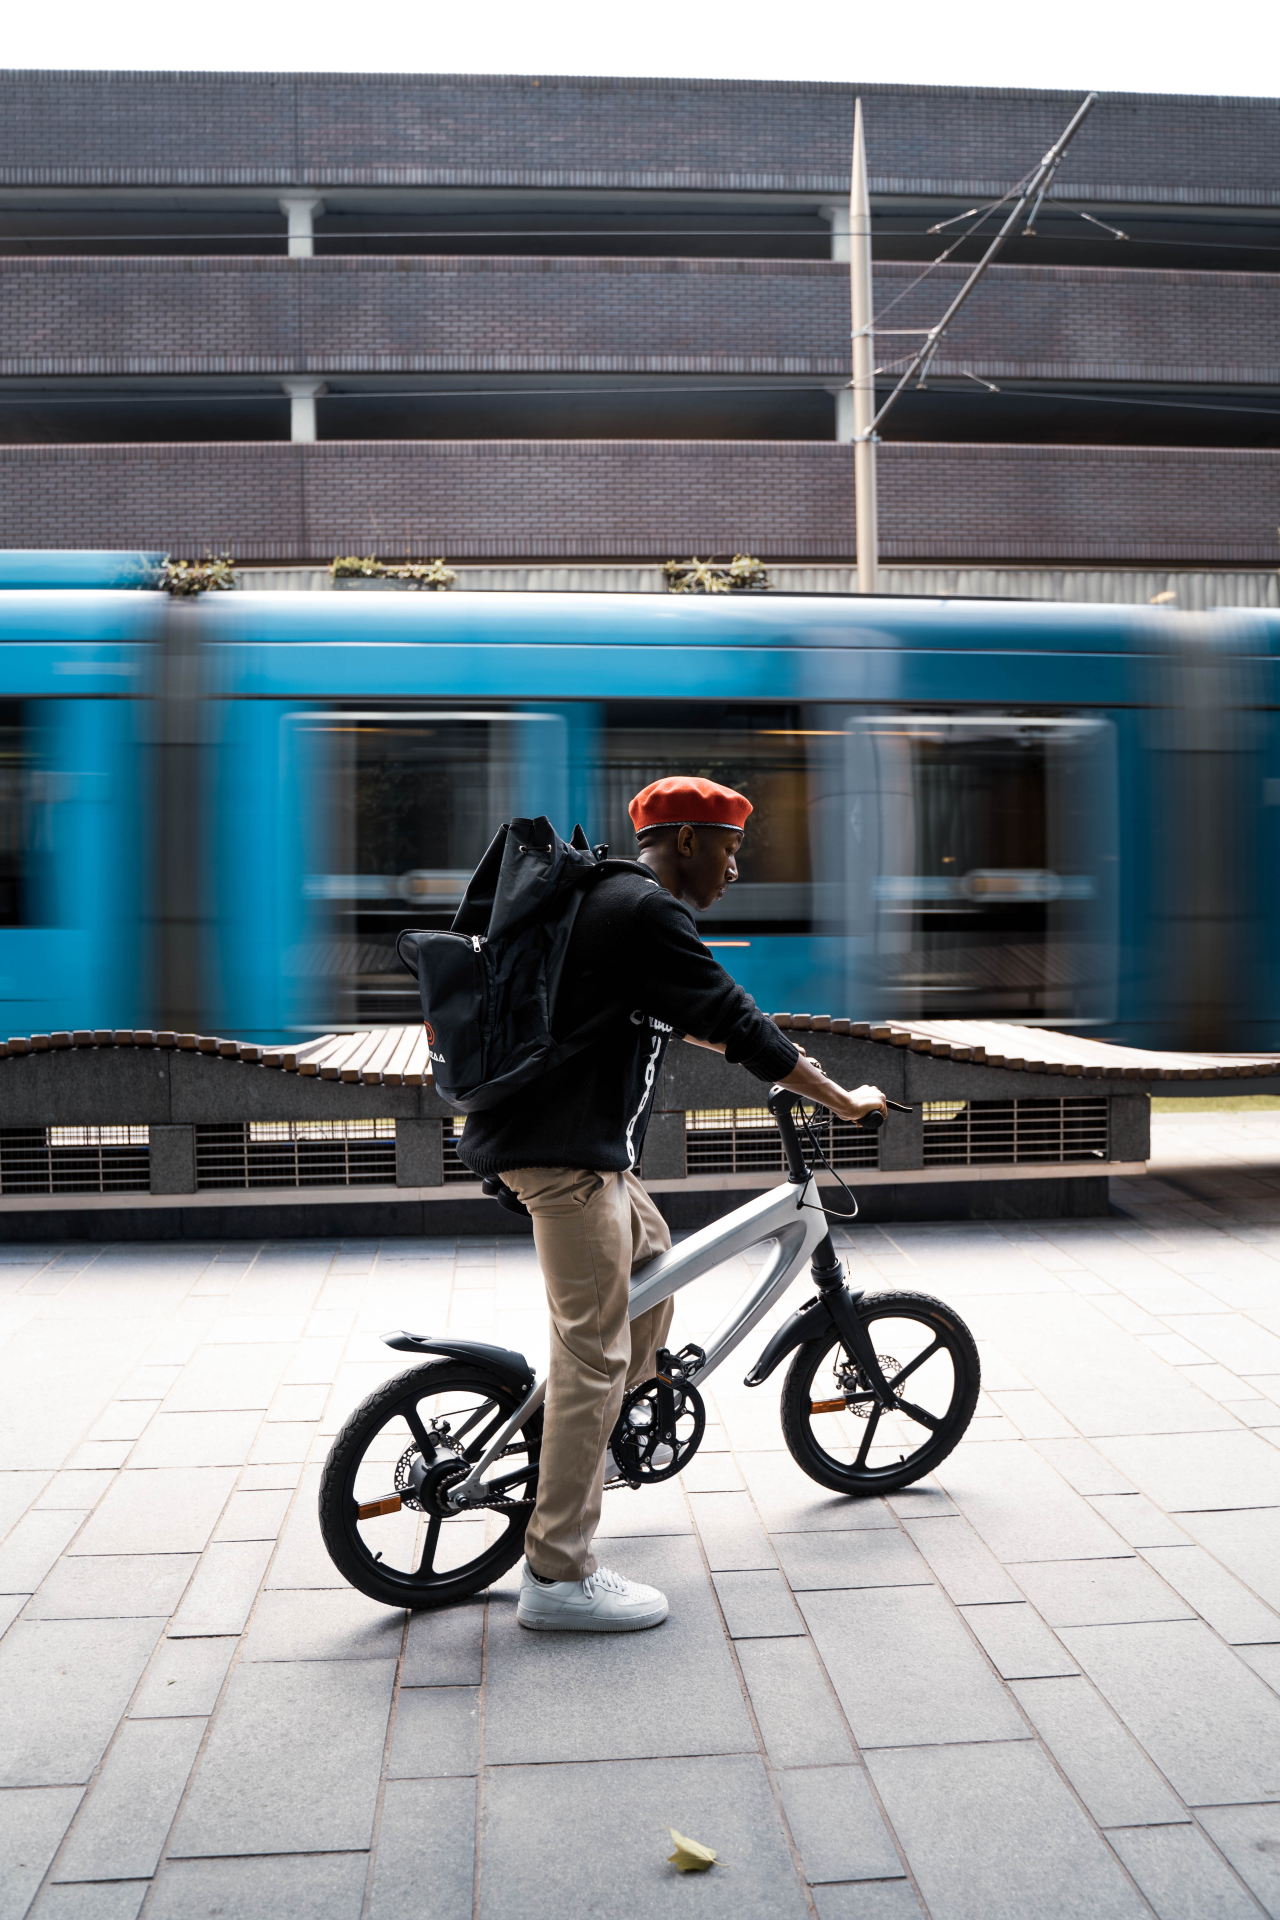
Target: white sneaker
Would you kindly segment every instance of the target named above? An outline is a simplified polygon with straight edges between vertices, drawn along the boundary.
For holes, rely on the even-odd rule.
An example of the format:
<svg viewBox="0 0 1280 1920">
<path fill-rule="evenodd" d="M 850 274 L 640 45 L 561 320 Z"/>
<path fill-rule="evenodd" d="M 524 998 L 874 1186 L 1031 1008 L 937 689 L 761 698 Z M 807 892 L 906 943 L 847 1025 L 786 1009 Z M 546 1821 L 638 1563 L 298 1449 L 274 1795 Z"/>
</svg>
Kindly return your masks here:
<svg viewBox="0 0 1280 1920">
<path fill-rule="evenodd" d="M 517 1610 L 517 1622 L 524 1627 L 540 1631 L 629 1632 L 655 1627 L 667 1618 L 669 1609 L 666 1597 L 658 1589 L 632 1581 L 604 1567 L 580 1580 L 544 1583 L 536 1579 L 525 1562 Z"/>
</svg>

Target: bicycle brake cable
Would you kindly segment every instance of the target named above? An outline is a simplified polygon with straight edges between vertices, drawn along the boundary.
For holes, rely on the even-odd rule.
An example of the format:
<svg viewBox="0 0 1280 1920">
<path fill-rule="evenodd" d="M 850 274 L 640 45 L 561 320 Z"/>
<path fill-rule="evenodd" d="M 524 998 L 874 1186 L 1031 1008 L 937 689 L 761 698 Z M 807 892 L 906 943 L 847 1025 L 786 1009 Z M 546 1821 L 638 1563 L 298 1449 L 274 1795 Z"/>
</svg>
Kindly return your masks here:
<svg viewBox="0 0 1280 1920">
<path fill-rule="evenodd" d="M 859 1209 L 857 1200 L 840 1174 L 831 1164 L 822 1148 L 811 1124 L 810 1117 L 802 1103 L 797 1110 L 805 1133 L 813 1150 L 815 1159 L 830 1173 L 851 1204 L 851 1212 L 831 1214 L 824 1206 L 812 1210 L 822 1211 L 826 1219 L 839 1221 L 852 1220 L 858 1216 Z M 802 1199 L 801 1205 L 807 1205 Z"/>
</svg>

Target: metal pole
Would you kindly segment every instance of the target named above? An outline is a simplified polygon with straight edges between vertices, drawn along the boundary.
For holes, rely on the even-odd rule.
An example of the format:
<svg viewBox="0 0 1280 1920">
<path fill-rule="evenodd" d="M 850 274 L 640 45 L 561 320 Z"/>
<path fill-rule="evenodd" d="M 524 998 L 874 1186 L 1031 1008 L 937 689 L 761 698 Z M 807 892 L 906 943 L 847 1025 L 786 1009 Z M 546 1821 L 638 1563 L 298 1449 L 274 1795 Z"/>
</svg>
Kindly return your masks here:
<svg viewBox="0 0 1280 1920">
<path fill-rule="evenodd" d="M 871 224 L 861 101 L 858 97 L 855 105 L 849 230 L 852 330 L 852 378 L 854 423 L 856 503 L 855 507 L 856 555 L 858 592 L 875 594 L 878 589 L 878 523 L 875 437 L 873 431 L 875 404 Z"/>
</svg>

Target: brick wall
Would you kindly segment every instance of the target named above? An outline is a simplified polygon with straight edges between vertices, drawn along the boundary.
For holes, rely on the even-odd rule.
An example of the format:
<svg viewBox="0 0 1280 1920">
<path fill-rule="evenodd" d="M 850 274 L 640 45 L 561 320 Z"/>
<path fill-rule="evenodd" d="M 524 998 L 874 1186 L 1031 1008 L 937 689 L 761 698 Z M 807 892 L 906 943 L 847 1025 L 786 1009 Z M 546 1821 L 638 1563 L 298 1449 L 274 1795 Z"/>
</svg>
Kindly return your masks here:
<svg viewBox="0 0 1280 1920">
<path fill-rule="evenodd" d="M 0 546 L 157 548 L 185 554 L 229 546 L 241 560 L 326 560 L 336 552 L 379 550 L 383 555 L 444 553 L 456 559 L 648 558 L 743 549 L 780 559 L 851 557 L 854 504 L 852 448 L 822 443 L 491 442 L 357 442 L 0 448 Z M 880 454 L 882 551 L 888 560 L 1275 565 L 1280 452 L 995 446 L 891 443 Z"/>
<path fill-rule="evenodd" d="M 555 258 L 39 259 L 7 264 L 4 375 L 517 371 L 768 373 L 848 377 L 849 270 L 831 263 Z M 936 371 L 1060 379 L 1280 382 L 1280 275 L 996 266 L 954 324 Z M 886 325 L 925 325 L 936 320 L 968 272 L 948 265 L 894 307 Z M 876 270 L 876 304 L 883 310 L 918 275 L 915 267 L 885 264 Z M 884 339 L 880 358 L 890 360 L 897 344 Z"/>
<path fill-rule="evenodd" d="M 722 81 L 389 75 L 10 72 L 0 76 L 0 182 L 17 185 L 343 184 L 720 188 L 763 191 L 847 191 L 854 92 L 863 95 L 873 192 L 1001 192 L 1040 156 L 1080 102 L 1080 92 Z M 1102 96 L 1071 148 L 1057 193 L 1086 198 L 1280 205 L 1280 101 L 1110 93 Z"/>
</svg>

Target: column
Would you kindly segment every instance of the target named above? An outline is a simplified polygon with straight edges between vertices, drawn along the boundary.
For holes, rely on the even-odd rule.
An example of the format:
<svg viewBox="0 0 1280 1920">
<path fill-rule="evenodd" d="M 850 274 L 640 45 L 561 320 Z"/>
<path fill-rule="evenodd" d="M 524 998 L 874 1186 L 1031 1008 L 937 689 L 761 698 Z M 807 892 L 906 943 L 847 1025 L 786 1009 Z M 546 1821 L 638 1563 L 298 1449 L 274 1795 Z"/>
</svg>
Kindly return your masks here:
<svg viewBox="0 0 1280 1920">
<path fill-rule="evenodd" d="M 321 197 L 313 195 L 292 195 L 279 198 L 278 204 L 288 221 L 288 251 L 290 257 L 308 258 L 313 256 L 314 218 L 324 211 L 324 203 Z"/>
<path fill-rule="evenodd" d="M 835 441 L 849 443 L 855 440 L 855 396 L 851 383 L 847 382 L 838 385 L 827 385 L 825 389 L 835 398 Z"/>
<path fill-rule="evenodd" d="M 281 384 L 284 391 L 291 399 L 291 440 L 296 443 L 314 443 L 317 438 L 317 426 L 316 397 L 327 392 L 327 385 L 322 379 L 309 377 L 282 380 Z"/>
</svg>

